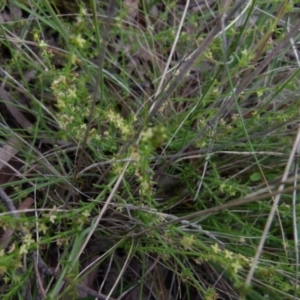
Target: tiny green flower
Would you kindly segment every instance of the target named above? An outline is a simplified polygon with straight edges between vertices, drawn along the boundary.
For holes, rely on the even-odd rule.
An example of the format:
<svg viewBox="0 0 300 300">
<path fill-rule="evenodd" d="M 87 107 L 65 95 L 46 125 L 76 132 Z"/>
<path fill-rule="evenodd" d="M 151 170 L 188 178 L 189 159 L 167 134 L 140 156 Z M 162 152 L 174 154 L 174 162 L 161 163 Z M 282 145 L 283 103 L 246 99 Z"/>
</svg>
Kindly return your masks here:
<svg viewBox="0 0 300 300">
<path fill-rule="evenodd" d="M 248 54 L 248 50 L 246 49 L 242 50 L 241 53 L 245 56 L 249 55 Z"/>
<path fill-rule="evenodd" d="M 64 101 L 58 98 L 57 100 L 57 104 L 56 105 L 59 110 L 63 111 L 66 107 L 66 105 Z"/>
<path fill-rule="evenodd" d="M 87 14 L 87 9 L 85 7 L 81 6 L 80 9 L 80 14 L 84 16 L 88 15 Z"/>
<path fill-rule="evenodd" d="M 58 217 L 53 214 L 50 216 L 50 222 L 54 223 L 56 218 Z"/>
<path fill-rule="evenodd" d="M 220 254 L 221 249 L 220 249 L 218 244 L 216 242 L 213 246 L 212 244 L 211 247 L 214 253 L 218 254 L 219 252 Z"/>
<path fill-rule="evenodd" d="M 18 253 L 21 255 L 29 253 L 28 252 L 27 245 L 23 244 L 22 244 L 20 248 L 20 252 Z"/>
<path fill-rule="evenodd" d="M 46 44 L 44 40 L 41 40 L 39 43 L 39 47 L 42 49 L 46 49 L 47 47 L 47 42 Z"/>
<path fill-rule="evenodd" d="M 32 238 L 32 235 L 29 233 L 28 233 L 22 238 L 25 245 L 26 244 L 28 246 L 29 246 L 35 242 Z"/>
<path fill-rule="evenodd" d="M 239 240 L 240 243 L 245 244 L 246 241 L 244 237 L 240 237 Z"/>
<path fill-rule="evenodd" d="M 39 232 L 42 232 L 43 234 L 47 234 L 46 233 L 48 229 L 48 227 L 43 223 L 39 224 L 38 223 L 38 228 Z"/>
<path fill-rule="evenodd" d="M 67 92 L 68 96 L 68 98 L 72 98 L 76 99 L 77 95 L 76 94 L 77 90 L 76 92 L 76 88 L 73 84 L 68 90 Z"/>
<path fill-rule="evenodd" d="M 130 156 L 132 160 L 137 161 L 135 162 L 139 162 L 141 158 L 141 156 L 137 148 L 135 146 L 132 151 Z"/>
<path fill-rule="evenodd" d="M 153 129 L 151 128 L 147 128 L 147 130 L 142 133 L 142 139 L 143 141 L 147 141 L 151 139 L 153 136 Z"/>
<path fill-rule="evenodd" d="M 215 300 L 219 299 L 219 297 L 215 290 L 212 288 L 208 288 L 205 293 L 204 299 L 209 300 Z"/>
<path fill-rule="evenodd" d="M 52 90 L 56 91 L 58 87 L 60 84 L 64 84 L 65 86 L 66 82 L 66 77 L 62 75 L 59 75 L 57 79 L 52 82 L 51 87 Z"/>
<path fill-rule="evenodd" d="M 242 270 L 242 267 L 239 261 L 237 259 L 235 262 L 231 264 L 232 270 L 233 268 L 234 273 L 237 273 L 241 268 Z"/>
<path fill-rule="evenodd" d="M 80 48 L 83 48 L 86 42 L 87 41 L 83 38 L 82 38 L 81 34 L 77 34 L 79 35 L 75 36 L 74 40 L 74 44 Z"/>
<path fill-rule="evenodd" d="M 181 244 L 182 244 L 185 250 L 190 250 L 192 249 L 192 245 L 195 243 L 195 239 L 194 235 L 190 235 L 188 236 L 184 236 L 182 240 L 181 239 Z"/>
<path fill-rule="evenodd" d="M 87 211 L 89 210 L 85 210 L 82 214 L 85 218 L 89 217 L 90 215 L 91 214 Z"/>
<path fill-rule="evenodd" d="M 124 136 L 128 136 L 131 132 L 131 128 L 127 125 L 124 124 L 121 128 L 120 126 L 120 129 L 122 133 Z"/>
<path fill-rule="evenodd" d="M 225 258 L 230 259 L 234 258 L 233 257 L 233 252 L 229 251 L 230 250 L 225 249 L 224 254 L 225 254 Z"/>
<path fill-rule="evenodd" d="M 222 182 L 219 187 L 220 191 L 223 192 L 224 192 L 224 190 L 226 186 L 227 185 L 223 182 Z"/>
<path fill-rule="evenodd" d="M 125 210 L 124 207 L 120 206 L 118 206 L 117 208 L 116 206 L 116 211 L 119 212 L 123 212 Z"/>
</svg>

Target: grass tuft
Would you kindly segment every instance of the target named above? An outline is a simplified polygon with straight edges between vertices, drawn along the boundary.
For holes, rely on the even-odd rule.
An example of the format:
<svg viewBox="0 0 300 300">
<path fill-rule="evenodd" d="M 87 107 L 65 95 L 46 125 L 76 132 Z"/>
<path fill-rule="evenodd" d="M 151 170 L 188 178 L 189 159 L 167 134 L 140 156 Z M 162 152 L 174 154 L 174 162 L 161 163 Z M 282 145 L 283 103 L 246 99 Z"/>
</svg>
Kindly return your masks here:
<svg viewBox="0 0 300 300">
<path fill-rule="evenodd" d="M 294 1 L 177 1 L 76 1 L 4 1 L 0 8 L 0 112 L 0 209 L 0 298 L 4 300 L 15 299 L 173 299 L 299 299 L 298 204 L 299 103 L 299 5 Z"/>
</svg>

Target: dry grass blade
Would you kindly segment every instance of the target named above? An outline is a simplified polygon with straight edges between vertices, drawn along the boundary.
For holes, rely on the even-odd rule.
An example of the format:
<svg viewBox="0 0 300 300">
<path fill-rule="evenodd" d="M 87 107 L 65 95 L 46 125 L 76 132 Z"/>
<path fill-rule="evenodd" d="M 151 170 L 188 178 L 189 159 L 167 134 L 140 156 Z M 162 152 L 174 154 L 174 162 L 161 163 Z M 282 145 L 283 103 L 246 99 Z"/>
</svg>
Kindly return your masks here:
<svg viewBox="0 0 300 300">
<path fill-rule="evenodd" d="M 0 88 L 0 98 L 4 100 L 7 108 L 16 121 L 20 124 L 21 127 L 25 129 L 29 129 L 33 126 L 31 122 L 27 119 L 15 105 L 14 101 L 13 100 L 8 93 L 4 90 L 3 85 Z M 8 140 L 2 148 L 0 148 L 0 171 L 5 165 L 7 166 L 9 161 L 15 156 L 16 156 L 20 148 L 21 144 L 19 140 L 18 141 L 16 137 L 13 137 Z"/>
<path fill-rule="evenodd" d="M 141 236 L 153 230 L 157 230 L 166 226 L 180 222 L 201 217 L 208 216 L 218 213 L 224 210 L 243 205 L 255 202 L 269 198 L 282 195 L 283 193 L 287 193 L 292 192 L 296 189 L 294 186 L 283 189 L 284 190 L 278 191 L 271 193 L 267 193 L 256 195 L 259 193 L 255 191 L 254 195 L 249 195 L 245 197 L 237 199 L 232 200 L 227 203 L 223 204 L 204 210 L 189 214 L 189 215 L 175 219 L 175 220 L 168 221 L 161 224 L 142 231 L 141 232 L 130 235 L 131 237 L 136 238 Z M 296 190 L 300 190 L 300 187 L 297 187 Z"/>
<path fill-rule="evenodd" d="M 33 126 L 31 122 L 27 119 L 15 105 L 16 105 L 16 103 L 9 94 L 5 91 L 3 87 L 0 87 L 0 98 L 4 100 L 7 108 L 14 118 L 20 125 L 21 127 L 25 129 L 29 129 Z"/>
<path fill-rule="evenodd" d="M 103 217 L 111 202 L 124 177 L 126 171 L 130 163 L 130 161 L 128 161 L 123 168 L 122 172 L 119 177 L 115 184 L 104 205 L 99 214 L 94 221 L 90 229 L 90 231 L 85 239 L 83 244 L 76 256 L 76 261 L 78 260 L 80 256 L 83 252 L 87 244 L 94 233 L 99 223 Z"/>
<path fill-rule="evenodd" d="M 263 247 L 270 229 L 273 219 L 279 203 L 282 194 L 284 190 L 284 184 L 281 184 L 279 187 L 270 212 L 259 244 L 252 264 L 247 277 L 246 280 L 246 284 L 250 284 L 253 277 L 254 271 L 257 266 L 259 257 L 260 257 L 262 250 Z M 289 159 L 287 163 L 285 171 L 282 177 L 283 182 L 287 180 L 289 172 L 298 150 L 300 145 L 300 128 L 299 126 L 297 135 L 292 149 L 290 155 Z M 292 191 L 298 190 L 298 188 L 300 189 L 300 187 L 293 186 L 291 190 Z"/>
<path fill-rule="evenodd" d="M 176 36 L 174 40 L 170 54 L 163 73 L 158 87 L 156 91 L 155 98 L 156 98 L 161 92 L 162 87 L 165 80 L 166 75 L 169 69 L 170 64 L 173 54 L 174 56 L 174 51 L 175 51 L 179 36 L 180 35 L 183 24 L 184 19 L 186 16 L 187 11 L 190 3 L 190 1 L 188 0 L 185 5 L 184 12 L 180 22 L 180 24 L 177 31 Z M 151 112 L 151 109 L 150 110 Z"/>
<path fill-rule="evenodd" d="M 99 270 L 98 266 L 93 268 L 94 263 L 99 259 L 99 256 L 93 256 L 86 262 L 84 266 L 83 266 L 85 271 L 82 275 L 81 278 L 83 278 L 82 280 L 82 284 L 90 288 L 97 277 L 97 273 Z M 79 297 L 83 298 L 88 296 L 88 293 L 84 291 L 79 289 L 78 293 Z"/>
<path fill-rule="evenodd" d="M 4 166 L 7 166 L 9 161 L 18 153 L 20 146 L 20 142 L 15 138 L 11 138 L 2 146 L 4 147 L 0 147 L 0 171 L 2 170 Z"/>
</svg>

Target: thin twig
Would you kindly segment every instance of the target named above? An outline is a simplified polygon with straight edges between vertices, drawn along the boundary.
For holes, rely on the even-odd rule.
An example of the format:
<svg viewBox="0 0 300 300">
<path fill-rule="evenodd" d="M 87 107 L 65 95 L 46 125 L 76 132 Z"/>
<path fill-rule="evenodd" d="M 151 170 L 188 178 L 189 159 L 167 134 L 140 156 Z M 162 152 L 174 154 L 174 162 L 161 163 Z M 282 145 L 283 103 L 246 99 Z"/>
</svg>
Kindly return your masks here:
<svg viewBox="0 0 300 300">
<path fill-rule="evenodd" d="M 177 45 L 178 41 L 183 25 L 184 20 L 186 16 L 187 11 L 190 3 L 190 1 L 188 0 L 185 5 L 184 11 L 182 16 L 180 22 L 175 38 L 169 55 L 165 68 L 160 81 L 159 85 L 155 94 L 155 99 L 161 92 L 161 90 L 166 76 L 169 69 L 170 64 Z M 151 112 L 151 109 L 150 110 Z"/>
</svg>

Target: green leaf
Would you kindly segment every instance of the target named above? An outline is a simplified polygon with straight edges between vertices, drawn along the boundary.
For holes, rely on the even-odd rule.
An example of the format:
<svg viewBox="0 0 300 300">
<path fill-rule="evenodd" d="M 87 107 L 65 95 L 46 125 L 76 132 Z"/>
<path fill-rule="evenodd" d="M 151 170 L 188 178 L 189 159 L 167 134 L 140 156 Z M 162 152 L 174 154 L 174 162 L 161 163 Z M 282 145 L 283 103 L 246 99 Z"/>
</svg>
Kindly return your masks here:
<svg viewBox="0 0 300 300">
<path fill-rule="evenodd" d="M 251 181 L 254 182 L 261 180 L 261 174 L 258 172 L 254 173 L 253 173 L 250 178 Z"/>
</svg>

